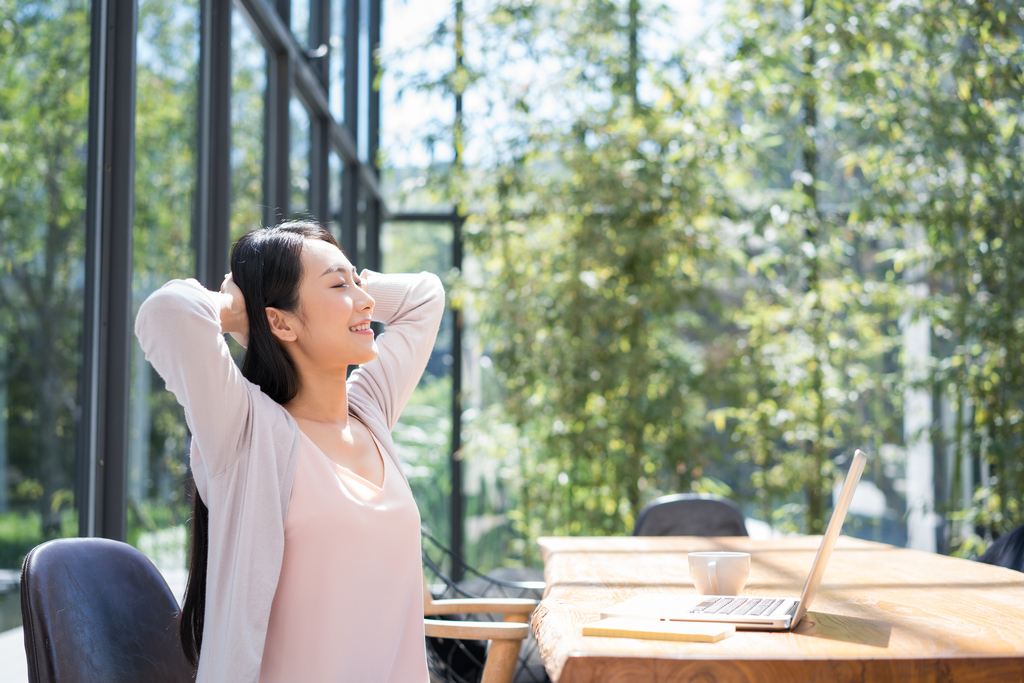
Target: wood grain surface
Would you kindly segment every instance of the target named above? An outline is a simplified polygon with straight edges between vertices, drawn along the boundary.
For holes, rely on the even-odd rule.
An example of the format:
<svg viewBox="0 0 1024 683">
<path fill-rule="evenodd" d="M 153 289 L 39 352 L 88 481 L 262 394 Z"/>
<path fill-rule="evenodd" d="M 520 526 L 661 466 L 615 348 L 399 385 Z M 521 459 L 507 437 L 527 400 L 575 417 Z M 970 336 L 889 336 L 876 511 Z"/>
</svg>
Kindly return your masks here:
<svg viewBox="0 0 1024 683">
<path fill-rule="evenodd" d="M 677 537 L 541 538 L 540 545 L 545 564 L 546 596 L 533 615 L 532 625 L 547 671 L 556 683 L 616 683 L 686 681 L 706 683 L 791 681 L 855 682 L 1024 682 L 1024 573 L 968 561 L 844 537 L 837 543 L 818 594 L 800 625 L 792 633 L 742 632 L 716 643 L 652 641 L 582 636 L 582 625 L 599 620 L 602 609 L 642 593 L 659 592 L 692 594 L 695 590 L 689 576 L 686 554 L 704 549 L 751 552 L 751 573 L 743 595 L 799 596 L 821 538 L 817 535 L 756 541 L 745 537 Z"/>
</svg>

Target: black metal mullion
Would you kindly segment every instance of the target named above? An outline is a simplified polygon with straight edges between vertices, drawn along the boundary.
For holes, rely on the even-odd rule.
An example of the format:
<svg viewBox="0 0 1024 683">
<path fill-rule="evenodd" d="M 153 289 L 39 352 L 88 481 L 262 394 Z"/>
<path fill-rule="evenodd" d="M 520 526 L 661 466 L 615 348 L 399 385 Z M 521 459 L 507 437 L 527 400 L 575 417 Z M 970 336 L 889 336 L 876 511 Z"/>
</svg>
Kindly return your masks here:
<svg viewBox="0 0 1024 683">
<path fill-rule="evenodd" d="M 230 230 L 230 155 L 231 30 L 232 0 L 202 0 L 200 7 L 200 59 L 197 184 L 194 235 L 197 279 L 206 287 L 216 290 L 229 266 Z"/>
<path fill-rule="evenodd" d="M 450 498 L 450 547 L 457 557 L 464 558 L 464 506 L 462 461 L 462 415 L 463 355 L 462 349 L 463 315 L 461 308 L 452 306 L 452 340 L 451 344 L 452 368 L 452 388 L 451 401 L 452 425 L 450 463 L 452 490 Z M 461 271 L 463 258 L 462 237 L 462 217 L 457 217 L 452 224 L 453 235 L 452 246 L 452 265 L 454 269 Z M 452 565 L 452 578 L 457 581 L 462 580 L 463 570 L 457 563 Z"/>
<path fill-rule="evenodd" d="M 358 83 L 360 0 L 346 0 L 345 5 L 344 66 L 344 125 L 354 144 L 358 145 Z M 355 264 L 361 260 L 358 251 L 358 205 L 360 190 L 360 166 L 358 158 L 358 148 L 354 147 L 353 155 L 343 159 L 344 165 L 342 184 L 341 232 L 343 249 Z"/>
<path fill-rule="evenodd" d="M 368 136 L 368 162 L 375 177 L 379 180 L 379 171 L 377 163 L 379 144 L 380 118 L 380 92 L 374 86 L 377 77 L 381 31 L 381 0 L 369 0 L 368 32 L 369 36 L 369 97 L 368 116 L 366 121 Z M 367 203 L 366 230 L 366 253 L 364 257 L 367 267 L 379 271 L 382 266 L 382 258 L 380 246 L 380 230 L 382 218 L 380 209 L 382 205 L 381 197 L 371 195 L 366 197 Z"/>
<path fill-rule="evenodd" d="M 391 222 L 415 222 L 438 223 L 450 223 L 459 219 L 460 215 L 455 212 L 403 212 L 405 213 L 393 214 L 388 220 Z"/>
<path fill-rule="evenodd" d="M 133 232 L 135 100 L 135 60 L 138 11 L 135 0 L 93 0 L 91 36 L 89 132 L 87 186 L 85 278 L 83 336 L 83 361 L 79 387 L 82 409 L 76 458 L 76 479 L 79 534 L 124 540 L 127 535 L 127 474 L 131 325 L 131 284 Z"/>
</svg>

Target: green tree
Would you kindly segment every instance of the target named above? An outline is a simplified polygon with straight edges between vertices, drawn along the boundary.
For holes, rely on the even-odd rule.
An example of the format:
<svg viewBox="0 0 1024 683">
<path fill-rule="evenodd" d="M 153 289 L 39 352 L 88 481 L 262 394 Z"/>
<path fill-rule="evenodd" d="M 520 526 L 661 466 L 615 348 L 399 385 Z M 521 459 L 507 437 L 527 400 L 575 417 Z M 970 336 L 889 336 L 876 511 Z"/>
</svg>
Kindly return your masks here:
<svg viewBox="0 0 1024 683">
<path fill-rule="evenodd" d="M 966 555 L 980 551 L 988 540 L 1024 521 L 1021 449 L 1024 444 L 1024 315 L 1020 300 L 1024 251 L 1024 136 L 1024 12 L 1018 3 L 1006 1 L 958 2 L 947 0 L 921 0 L 916 3 L 891 7 L 881 3 L 850 3 L 845 22 L 836 22 L 836 38 L 844 50 L 858 53 L 857 68 L 846 70 L 843 91 L 849 90 L 846 117 L 869 139 L 846 155 L 849 172 L 864 176 L 864 195 L 857 208 L 861 219 L 916 227 L 924 237 L 922 247 L 906 257 L 927 267 L 927 295 L 918 310 L 932 320 L 935 338 L 933 392 L 950 403 L 954 422 L 951 436 L 936 428 L 934 442 L 951 449 L 953 480 L 941 482 L 949 495 L 958 495 L 964 486 L 976 488 L 975 500 L 950 501 L 948 510 L 970 522 L 955 531 L 950 543 Z"/>
<path fill-rule="evenodd" d="M 522 487 L 516 517 L 518 529 L 529 540 L 543 533 L 602 534 L 627 532 L 647 499 L 659 492 L 686 488 L 709 454 L 704 432 L 705 398 L 695 389 L 703 382 L 705 325 L 719 305 L 714 289 L 716 250 L 730 248 L 708 217 L 726 209 L 714 175 L 719 148 L 710 111 L 698 107 L 699 91 L 680 80 L 678 71 L 652 63 L 640 49 L 645 21 L 660 22 L 657 14 L 643 15 L 639 3 L 592 2 L 570 8 L 565 4 L 500 5 L 486 18 L 487 37 L 507 36 L 504 41 L 480 40 L 503 52 L 499 64 L 537 44 L 545 47 L 544 59 L 564 66 L 547 81 L 524 87 L 509 67 L 487 78 L 513 106 L 500 136 L 487 140 L 496 150 L 492 166 L 468 171 L 458 190 L 472 211 L 467 228 L 471 248 L 482 264 L 482 288 L 474 293 L 482 303 L 484 336 L 505 390 L 504 411 L 530 445 L 522 454 Z M 642 95 L 639 82 L 653 78 L 650 96 Z M 526 59 L 526 70 L 541 66 Z"/>
<path fill-rule="evenodd" d="M 900 232 L 860 219 L 851 203 L 860 182 L 844 169 L 845 154 L 864 145 L 864 135 L 845 118 L 849 89 L 834 87 L 848 70 L 857 68 L 863 55 L 838 49 L 834 35 L 852 10 L 841 3 L 805 2 L 800 6 L 769 0 L 731 3 L 715 34 L 726 46 L 708 86 L 729 113 L 727 146 L 735 146 L 738 161 L 722 179 L 734 194 L 739 216 L 748 227 L 744 251 L 747 280 L 733 284 L 745 291 L 742 305 L 729 310 L 726 317 L 740 334 L 730 373 L 722 377 L 729 407 L 717 413 L 716 427 L 725 430 L 724 417 L 735 418 L 729 427 L 740 458 L 755 465 L 752 481 L 765 520 L 787 516 L 786 501 L 804 511 L 789 527 L 822 533 L 827 516 L 835 459 L 856 446 L 878 450 L 883 442 L 898 442 L 901 437 L 892 416 L 900 407 L 894 364 L 886 361 L 898 342 L 900 287 L 895 284 L 897 271 L 887 253 L 900 244 Z M 875 482 L 887 495 L 888 506 L 902 513 L 900 495 L 881 468 L 874 468 Z"/>
<path fill-rule="evenodd" d="M 6 346 L 7 360 L 3 381 L 8 391 L 8 437 L 11 502 L 21 510 L 34 509 L 42 518 L 41 532 L 48 538 L 60 533 L 60 510 L 71 502 L 77 410 L 77 373 L 80 361 L 79 340 L 81 327 L 89 65 L 89 11 L 85 0 L 62 0 L 44 3 L 0 1 L 0 262 L 1 343 Z"/>
<path fill-rule="evenodd" d="M 196 144 L 199 4 L 192 0 L 171 5 L 154 0 L 143 0 L 139 5 L 136 80 L 136 133 L 132 297 L 135 310 L 150 293 L 170 279 L 194 276 L 192 229 L 196 169 L 195 148 Z M 128 540 L 139 546 L 141 535 L 183 524 L 188 512 L 185 490 L 188 433 L 180 408 L 172 394 L 164 389 L 162 380 L 144 360 L 140 346 L 133 344 L 128 501 Z"/>
<path fill-rule="evenodd" d="M 1021 221 L 1022 11 L 1008 1 L 919 0 L 895 5 L 877 0 L 735 0 L 703 39 L 665 59 L 652 46 L 673 29 L 666 8 L 636 1 L 495 2 L 437 31 L 459 55 L 451 71 L 417 84 L 453 94 L 471 91 L 483 107 L 464 113 L 451 136 L 456 149 L 486 148 L 468 168 L 447 174 L 449 195 L 469 214 L 469 243 L 482 268 L 474 295 L 484 316 L 484 337 L 503 384 L 502 412 L 520 435 L 508 450 L 521 453 L 522 487 L 516 515 L 528 549 L 540 533 L 610 533 L 628 530 L 639 505 L 660 490 L 710 486 L 708 471 L 722 478 L 766 520 L 794 530 L 822 531 L 837 470 L 854 446 L 890 453 L 918 435 L 902 433 L 902 395 L 908 387 L 902 325 L 920 315 L 932 320 L 935 375 L 923 384 L 957 416 L 953 435 L 935 421 L 938 498 L 974 481 L 981 485 L 969 518 L 988 538 L 1024 520 L 1019 499 L 1024 349 L 1020 348 Z M 870 474 L 893 513 L 903 514 L 902 462 L 876 458 Z M 954 448 L 954 481 L 945 480 L 946 446 Z M 974 535 L 963 552 L 981 547 Z"/>
</svg>

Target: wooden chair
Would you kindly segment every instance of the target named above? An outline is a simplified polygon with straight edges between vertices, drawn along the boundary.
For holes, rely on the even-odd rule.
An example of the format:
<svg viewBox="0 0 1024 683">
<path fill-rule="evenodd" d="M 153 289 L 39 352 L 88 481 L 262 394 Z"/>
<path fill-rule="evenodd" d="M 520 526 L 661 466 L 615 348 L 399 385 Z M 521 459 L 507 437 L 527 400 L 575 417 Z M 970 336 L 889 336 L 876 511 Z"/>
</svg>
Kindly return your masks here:
<svg viewBox="0 0 1024 683">
<path fill-rule="evenodd" d="M 432 638 L 465 640 L 490 641 L 480 683 L 511 683 L 518 663 L 518 657 L 522 642 L 529 633 L 529 619 L 537 603 L 535 600 L 514 598 L 475 599 L 471 598 L 435 600 L 424 574 L 424 612 L 425 635 Z M 469 614 L 478 615 L 501 614 L 504 621 L 457 621 L 429 618 L 434 617 Z"/>
<path fill-rule="evenodd" d="M 536 655 L 536 645 L 527 625 L 533 610 L 545 590 L 544 581 L 510 579 L 479 572 L 437 539 L 424 526 L 422 530 L 424 578 L 424 609 L 431 680 L 446 683 L 486 683 L 516 681 L 520 683 L 551 683 Z M 448 566 L 464 575 L 467 580 L 456 582 L 441 567 Z"/>
</svg>

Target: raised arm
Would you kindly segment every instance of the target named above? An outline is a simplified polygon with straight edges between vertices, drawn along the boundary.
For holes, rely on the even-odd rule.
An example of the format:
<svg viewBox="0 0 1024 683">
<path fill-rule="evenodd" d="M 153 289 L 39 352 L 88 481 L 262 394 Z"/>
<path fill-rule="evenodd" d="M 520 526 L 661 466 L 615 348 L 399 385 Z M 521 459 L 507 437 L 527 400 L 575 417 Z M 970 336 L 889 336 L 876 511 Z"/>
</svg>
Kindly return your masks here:
<svg viewBox="0 0 1024 683">
<path fill-rule="evenodd" d="M 360 400 L 363 396 L 380 406 L 389 429 L 393 429 L 402 410 L 414 391 L 430 357 L 444 310 L 445 293 L 440 279 L 432 273 L 385 275 L 365 270 L 361 275 L 375 301 L 373 320 L 386 324 L 386 329 L 377 339 L 378 357 L 354 371 L 349 380 L 349 399 Z"/>
<path fill-rule="evenodd" d="M 244 305 L 240 305 L 239 298 L 223 293 L 208 291 L 195 280 L 172 280 L 149 296 L 140 308 L 136 321 L 135 331 L 147 359 L 159 373 L 184 409 L 187 423 L 202 450 L 204 465 L 209 475 L 215 475 L 230 466 L 242 451 L 248 428 L 250 401 L 247 384 L 230 355 L 223 333 L 245 334 Z"/>
</svg>

